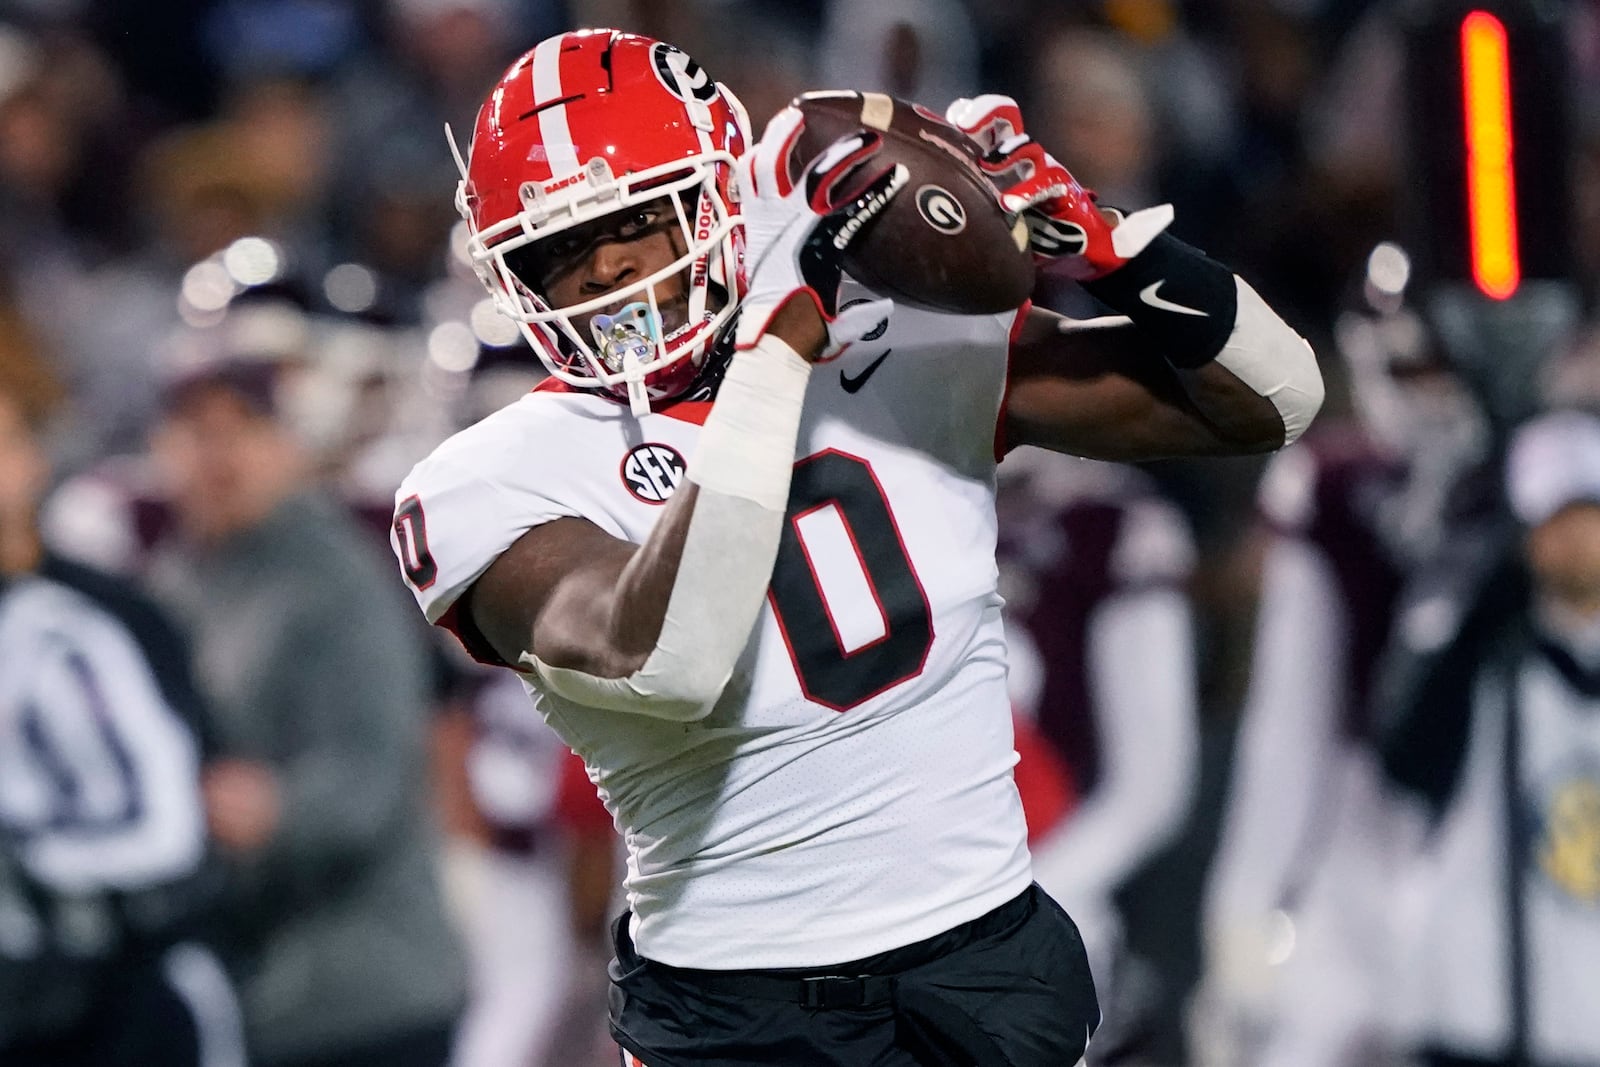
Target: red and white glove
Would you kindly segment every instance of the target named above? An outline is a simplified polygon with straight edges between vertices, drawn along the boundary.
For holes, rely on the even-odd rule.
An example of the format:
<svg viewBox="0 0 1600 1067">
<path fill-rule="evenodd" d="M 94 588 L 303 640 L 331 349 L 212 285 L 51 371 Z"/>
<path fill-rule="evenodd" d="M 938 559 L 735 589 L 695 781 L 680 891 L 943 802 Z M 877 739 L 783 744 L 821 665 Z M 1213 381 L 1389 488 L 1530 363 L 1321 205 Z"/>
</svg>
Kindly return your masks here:
<svg viewBox="0 0 1600 1067">
<path fill-rule="evenodd" d="M 1161 205 L 1120 217 L 1114 227 L 1098 210 L 1093 192 L 1086 189 L 1052 156 L 1024 130 L 1019 107 L 1011 97 L 987 93 L 974 99 L 957 99 L 947 109 L 945 118 L 977 142 L 984 154 L 979 164 L 995 186 L 1004 211 L 1022 218 L 1028 228 L 1030 249 L 1038 266 L 1049 266 L 1077 281 L 1094 281 L 1116 270 L 1139 253 L 1173 221 L 1171 205 Z"/>
<path fill-rule="evenodd" d="M 827 359 L 872 330 L 889 313 L 888 299 L 855 304 L 841 313 L 838 304 L 843 258 L 850 245 L 863 235 L 910 179 L 905 166 L 873 163 L 883 141 L 878 133 L 864 129 L 840 137 L 818 155 L 795 182 L 788 178 L 789 153 L 804 129 L 802 112 L 790 106 L 775 115 L 752 150 L 739 160 L 736 177 L 751 275 L 736 332 L 736 346 L 741 349 L 753 346 L 776 312 L 798 293 L 814 301 L 828 327 Z"/>
</svg>

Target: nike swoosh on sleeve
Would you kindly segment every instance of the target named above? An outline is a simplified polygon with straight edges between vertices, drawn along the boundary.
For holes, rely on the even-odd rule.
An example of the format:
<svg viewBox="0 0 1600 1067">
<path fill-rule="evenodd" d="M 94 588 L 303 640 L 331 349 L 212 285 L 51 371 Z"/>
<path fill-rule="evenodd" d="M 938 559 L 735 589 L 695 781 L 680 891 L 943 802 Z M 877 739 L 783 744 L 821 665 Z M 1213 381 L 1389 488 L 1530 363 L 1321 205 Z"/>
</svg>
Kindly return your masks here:
<svg viewBox="0 0 1600 1067">
<path fill-rule="evenodd" d="M 1158 309 L 1180 314 L 1203 317 L 1209 317 L 1207 312 L 1179 304 L 1162 298 L 1158 296 L 1158 291 L 1164 283 L 1164 279 L 1152 283 L 1140 291 L 1139 296 L 1140 300 L 1149 306 Z"/>
</svg>

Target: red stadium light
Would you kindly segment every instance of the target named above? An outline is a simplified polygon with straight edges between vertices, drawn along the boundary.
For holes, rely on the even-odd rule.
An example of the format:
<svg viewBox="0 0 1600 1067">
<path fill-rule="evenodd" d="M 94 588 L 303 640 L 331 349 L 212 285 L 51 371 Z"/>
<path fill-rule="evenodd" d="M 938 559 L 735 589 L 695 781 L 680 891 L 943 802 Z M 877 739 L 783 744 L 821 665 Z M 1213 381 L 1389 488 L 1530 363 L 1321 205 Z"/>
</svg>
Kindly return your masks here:
<svg viewBox="0 0 1600 1067">
<path fill-rule="evenodd" d="M 1472 277 L 1480 291 L 1496 300 L 1509 298 L 1518 288 L 1521 278 L 1519 257 L 1507 34 L 1504 24 L 1491 13 L 1479 10 L 1466 15 L 1460 30 L 1462 78 L 1465 102 L 1466 168 Z"/>
</svg>

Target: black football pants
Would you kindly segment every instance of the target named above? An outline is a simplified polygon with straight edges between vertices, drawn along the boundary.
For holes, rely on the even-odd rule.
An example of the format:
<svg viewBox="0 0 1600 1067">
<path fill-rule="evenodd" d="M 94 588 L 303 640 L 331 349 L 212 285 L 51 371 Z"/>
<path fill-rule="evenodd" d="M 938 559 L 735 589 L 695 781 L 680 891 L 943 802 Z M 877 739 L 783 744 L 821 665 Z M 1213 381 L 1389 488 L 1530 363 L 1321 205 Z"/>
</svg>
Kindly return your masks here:
<svg viewBox="0 0 1600 1067">
<path fill-rule="evenodd" d="M 611 964 L 610 1021 L 613 1038 L 647 1067 L 749 1067 L 766 1064 L 811 1067 L 1070 1067 L 1078 1063 L 1100 1018 L 1086 956 L 1076 927 L 1061 907 L 1036 885 L 990 913 L 911 946 L 815 971 L 708 971 L 669 967 L 638 957 L 628 937 L 626 913 L 613 928 L 616 957 Z"/>
</svg>

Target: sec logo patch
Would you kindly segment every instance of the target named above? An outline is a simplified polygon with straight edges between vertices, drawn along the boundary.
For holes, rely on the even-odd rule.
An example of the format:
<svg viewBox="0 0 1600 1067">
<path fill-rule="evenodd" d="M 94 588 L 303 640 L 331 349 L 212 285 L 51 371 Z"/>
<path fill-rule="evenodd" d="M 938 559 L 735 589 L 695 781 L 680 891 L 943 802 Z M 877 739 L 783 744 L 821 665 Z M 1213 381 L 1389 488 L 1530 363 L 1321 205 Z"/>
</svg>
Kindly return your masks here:
<svg viewBox="0 0 1600 1067">
<path fill-rule="evenodd" d="M 644 443 L 630 450 L 621 463 L 620 472 L 623 483 L 635 498 L 646 503 L 658 505 L 666 503 L 678 487 L 687 466 L 681 454 L 671 446 L 655 443 Z"/>
</svg>

